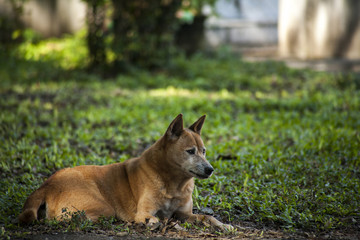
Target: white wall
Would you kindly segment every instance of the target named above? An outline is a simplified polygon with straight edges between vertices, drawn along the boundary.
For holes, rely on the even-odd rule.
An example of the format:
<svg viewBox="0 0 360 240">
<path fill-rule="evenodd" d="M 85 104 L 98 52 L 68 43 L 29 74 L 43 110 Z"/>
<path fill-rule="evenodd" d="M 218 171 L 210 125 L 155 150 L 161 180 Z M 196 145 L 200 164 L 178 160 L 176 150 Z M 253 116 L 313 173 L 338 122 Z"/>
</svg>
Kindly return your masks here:
<svg viewBox="0 0 360 240">
<path fill-rule="evenodd" d="M 236 0 L 232 1 L 228 0 L 219 0 L 216 4 L 216 11 L 219 15 L 210 18 L 207 20 L 206 43 L 212 47 L 216 47 L 223 44 L 246 46 L 253 46 L 276 45 L 278 40 L 277 26 L 278 12 L 278 0 Z"/>
</svg>

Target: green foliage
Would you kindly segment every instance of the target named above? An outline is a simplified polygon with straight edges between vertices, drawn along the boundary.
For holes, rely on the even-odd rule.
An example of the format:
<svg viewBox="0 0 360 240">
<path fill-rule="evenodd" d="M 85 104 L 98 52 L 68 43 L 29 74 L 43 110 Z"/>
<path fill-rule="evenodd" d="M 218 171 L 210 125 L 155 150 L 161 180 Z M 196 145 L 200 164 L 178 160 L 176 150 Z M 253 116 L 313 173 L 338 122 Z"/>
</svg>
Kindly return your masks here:
<svg viewBox="0 0 360 240">
<path fill-rule="evenodd" d="M 28 0 L 9 0 L 2 3 L 3 10 L 0 17 L 0 51 L 8 51 L 9 48 L 12 48 L 23 40 L 24 36 L 24 27 L 20 20 L 20 18 L 23 12 L 23 5 Z"/>
<path fill-rule="evenodd" d="M 161 1 L 149 1 L 135 0 L 131 1 L 97 0 L 83 0 L 88 4 L 87 19 L 87 45 L 90 61 L 90 69 L 111 72 L 117 74 L 121 72 L 126 72 L 135 67 L 149 70 L 166 68 L 177 55 L 183 50 L 189 55 L 199 50 L 201 45 L 204 28 L 204 22 L 206 18 L 202 13 L 202 10 L 205 5 L 214 7 L 216 0 L 196 1 L 179 0 Z M 183 29 L 181 23 L 186 23 Z"/>
<path fill-rule="evenodd" d="M 178 21 L 175 14 L 181 5 L 181 0 L 161 1 L 154 0 L 145 2 L 140 0 L 128 1 L 117 1 L 113 0 L 112 3 L 114 8 L 113 17 L 113 40 L 111 45 L 111 49 L 116 56 L 114 63 L 116 70 L 122 69 L 127 69 L 128 65 L 148 69 L 159 68 L 167 64 L 174 55 L 175 50 L 173 45 L 176 28 Z"/>
<path fill-rule="evenodd" d="M 175 50 L 173 42 L 178 23 L 176 16 L 176 11 L 180 9 L 182 0 L 159 1 L 155 0 L 146 2 L 139 0 L 128 1 L 100 0 L 83 0 L 88 4 L 87 21 L 87 46 L 89 51 L 90 63 L 91 69 L 95 68 L 101 70 L 102 68 L 106 69 L 109 75 L 109 68 L 115 73 L 123 72 L 133 67 L 148 69 L 163 67 L 174 56 Z"/>
<path fill-rule="evenodd" d="M 187 125 L 203 114 L 208 115 L 203 131 L 203 138 L 208 150 L 208 158 L 215 169 L 215 174 L 209 179 L 196 181 L 197 187 L 194 193 L 194 205 L 200 211 L 205 207 L 213 209 L 216 216 L 227 222 L 251 221 L 277 225 L 284 229 L 327 230 L 342 228 L 355 228 L 359 224 L 360 184 L 359 154 L 360 84 L 359 75 L 318 73 L 307 70 L 292 70 L 276 62 L 248 63 L 222 52 L 211 58 L 199 55 L 187 60 L 179 58 L 169 71 L 159 73 L 137 72 L 108 80 L 77 70 L 86 62 L 84 50 L 78 51 L 70 50 L 76 40 L 67 37 L 64 41 L 54 40 L 21 46 L 10 59 L 0 55 L 0 143 L 0 221 L 5 227 L 5 231 L 19 228 L 13 221 L 20 212 L 26 197 L 57 169 L 84 164 L 107 164 L 125 160 L 140 153 L 162 135 L 169 123 L 178 113 L 183 112 Z M 76 222 L 66 226 L 70 229 L 90 229 L 92 224 Z"/>
</svg>

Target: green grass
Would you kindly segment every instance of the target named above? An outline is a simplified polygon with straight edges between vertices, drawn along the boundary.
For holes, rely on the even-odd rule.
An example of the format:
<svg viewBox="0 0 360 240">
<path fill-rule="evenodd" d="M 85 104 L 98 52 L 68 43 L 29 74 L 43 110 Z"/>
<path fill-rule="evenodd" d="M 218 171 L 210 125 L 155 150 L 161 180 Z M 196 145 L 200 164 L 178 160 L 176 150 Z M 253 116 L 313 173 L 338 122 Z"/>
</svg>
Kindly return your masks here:
<svg viewBox="0 0 360 240">
<path fill-rule="evenodd" d="M 138 155 L 164 133 L 171 120 L 179 113 L 184 113 L 185 123 L 190 124 L 203 114 L 208 116 L 203 129 L 203 138 L 208 150 L 208 159 L 215 168 L 215 175 L 206 180 L 197 180 L 194 195 L 195 206 L 200 210 L 205 207 L 213 209 L 217 218 L 235 225 L 244 221 L 256 222 L 288 229 L 325 231 L 336 229 L 358 229 L 360 220 L 360 76 L 353 74 L 318 73 L 307 70 L 292 70 L 276 62 L 248 63 L 228 54 L 209 57 L 198 55 L 189 60 L 179 57 L 168 70 L 155 73 L 136 71 L 107 80 L 82 70 L 86 65 L 86 50 L 81 39 L 68 37 L 64 40 L 53 40 L 22 46 L 9 56 L 0 55 L 0 223 L 3 228 L 2 232 L 22 229 L 12 221 L 17 217 L 27 196 L 55 171 L 62 168 L 85 164 L 107 164 L 125 160 Z"/>
</svg>

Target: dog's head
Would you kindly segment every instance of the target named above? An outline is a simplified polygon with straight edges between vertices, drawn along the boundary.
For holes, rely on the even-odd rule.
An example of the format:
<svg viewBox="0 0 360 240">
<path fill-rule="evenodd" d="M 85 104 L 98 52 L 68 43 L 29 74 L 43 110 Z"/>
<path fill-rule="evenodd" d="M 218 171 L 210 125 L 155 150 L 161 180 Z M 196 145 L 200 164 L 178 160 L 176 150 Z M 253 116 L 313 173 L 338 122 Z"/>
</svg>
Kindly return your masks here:
<svg viewBox="0 0 360 240">
<path fill-rule="evenodd" d="M 206 149 L 200 135 L 203 124 L 205 120 L 205 115 L 201 117 L 193 124 L 188 128 L 183 128 L 183 121 L 182 114 L 179 114 L 171 123 L 168 128 L 164 136 L 164 140 L 166 141 L 166 157 L 176 168 L 180 168 L 183 174 L 188 177 L 196 177 L 202 179 L 207 178 L 211 176 L 214 170 L 210 163 L 206 159 Z"/>
</svg>

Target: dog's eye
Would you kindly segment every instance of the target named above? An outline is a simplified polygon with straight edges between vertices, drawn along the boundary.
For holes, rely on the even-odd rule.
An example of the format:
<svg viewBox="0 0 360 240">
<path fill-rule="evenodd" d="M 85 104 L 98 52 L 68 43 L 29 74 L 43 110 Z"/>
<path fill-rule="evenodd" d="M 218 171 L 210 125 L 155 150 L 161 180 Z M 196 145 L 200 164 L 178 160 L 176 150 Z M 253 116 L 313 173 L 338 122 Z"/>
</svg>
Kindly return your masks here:
<svg viewBox="0 0 360 240">
<path fill-rule="evenodd" d="M 206 149 L 203 149 L 203 155 L 207 154 L 206 153 Z"/>
<path fill-rule="evenodd" d="M 186 151 L 186 152 L 192 155 L 195 154 L 195 148 L 187 150 Z"/>
</svg>

